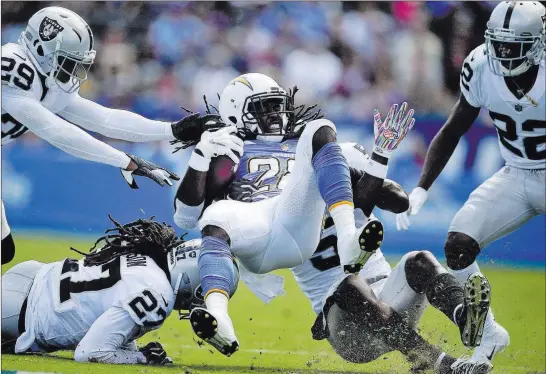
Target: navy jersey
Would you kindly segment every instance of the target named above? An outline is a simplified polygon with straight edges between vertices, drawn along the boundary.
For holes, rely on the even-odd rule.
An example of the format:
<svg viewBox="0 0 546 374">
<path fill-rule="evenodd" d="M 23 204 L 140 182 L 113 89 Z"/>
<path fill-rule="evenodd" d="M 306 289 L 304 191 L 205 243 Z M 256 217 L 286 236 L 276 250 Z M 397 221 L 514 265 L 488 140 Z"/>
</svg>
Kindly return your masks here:
<svg viewBox="0 0 546 374">
<path fill-rule="evenodd" d="M 255 140 L 245 142 L 244 149 L 244 154 L 240 161 L 238 169 L 235 176 L 235 181 L 243 181 L 253 185 L 254 192 L 248 202 L 254 202 L 273 197 L 279 194 L 287 181 L 287 177 L 292 170 L 295 160 L 298 139 L 294 138 L 278 143 Z"/>
</svg>

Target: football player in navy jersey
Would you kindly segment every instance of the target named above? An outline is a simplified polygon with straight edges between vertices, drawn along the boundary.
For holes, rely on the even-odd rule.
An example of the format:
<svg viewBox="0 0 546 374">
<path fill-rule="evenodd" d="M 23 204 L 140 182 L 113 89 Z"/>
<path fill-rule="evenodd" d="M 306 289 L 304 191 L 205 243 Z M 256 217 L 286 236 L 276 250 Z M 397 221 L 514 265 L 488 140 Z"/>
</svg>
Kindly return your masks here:
<svg viewBox="0 0 546 374">
<path fill-rule="evenodd" d="M 264 274 L 276 269 L 293 267 L 301 264 L 315 252 L 320 239 L 321 227 L 325 212 L 331 217 L 338 235 L 336 243 L 341 265 L 345 272 L 358 272 L 380 246 L 383 236 L 382 224 L 370 216 L 376 195 L 383 187 L 389 157 L 413 126 L 413 110 L 407 110 L 407 104 L 393 106 L 383 123 L 377 110 L 374 116 L 375 143 L 373 152 L 362 172 L 351 171 L 341 147 L 336 141 L 336 125 L 317 114 L 294 105 L 293 94 L 287 92 L 269 77 L 261 74 L 245 74 L 231 81 L 221 94 L 219 108 L 220 116 L 227 126 L 215 132 L 206 132 L 192 154 L 187 172 L 179 188 L 175 202 L 175 222 L 182 228 L 192 228 L 198 225 L 202 235 L 202 248 L 199 263 L 206 308 L 196 308 L 191 315 L 192 326 L 197 335 L 228 356 L 237 350 L 239 346 L 228 311 L 228 296 L 235 284 L 232 256 L 237 257 L 241 266 L 242 280 L 245 273 Z M 247 193 L 235 200 L 225 198 L 227 189 L 235 181 L 245 184 Z M 356 227 L 354 205 L 362 209 L 364 224 Z"/>
</svg>

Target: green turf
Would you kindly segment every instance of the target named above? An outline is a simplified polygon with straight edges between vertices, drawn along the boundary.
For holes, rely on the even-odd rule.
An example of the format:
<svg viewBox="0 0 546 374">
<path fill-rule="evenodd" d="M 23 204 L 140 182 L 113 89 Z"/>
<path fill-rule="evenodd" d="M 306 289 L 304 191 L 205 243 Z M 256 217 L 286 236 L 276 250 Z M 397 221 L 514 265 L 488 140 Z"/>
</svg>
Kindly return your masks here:
<svg viewBox="0 0 546 374">
<path fill-rule="evenodd" d="M 197 345 L 187 321 L 181 321 L 173 314 L 161 329 L 144 337 L 141 343 L 153 340 L 160 341 L 175 361 L 175 366 L 167 368 L 156 368 L 144 366 L 124 367 L 94 364 L 79 364 L 72 361 L 70 351 L 48 356 L 2 356 L 2 370 L 41 371 L 63 373 L 209 373 L 313 373 L 326 372 L 407 373 L 410 367 L 399 353 L 387 354 L 371 364 L 359 365 L 346 363 L 333 352 L 326 341 L 312 341 L 310 331 L 314 318 L 310 304 L 297 287 L 289 272 L 284 271 L 287 295 L 279 298 L 265 306 L 242 284 L 230 305 L 230 310 L 242 349 L 229 359 L 203 346 Z M 493 291 L 493 306 L 496 317 L 511 333 L 511 346 L 496 357 L 494 373 L 530 373 L 545 372 L 545 273 L 537 270 L 531 271 L 498 267 L 484 269 L 492 285 Z M 48 262 L 74 256 L 67 248 L 71 245 L 81 248 L 87 248 L 89 243 L 45 238 L 28 240 L 17 236 L 17 255 L 15 261 L 2 268 L 2 274 L 15 263 L 30 259 L 35 259 Z M 443 349 L 456 356 L 467 353 L 459 341 L 457 329 L 440 313 L 430 308 L 426 312 L 420 326 L 422 332 L 429 341 L 439 344 Z"/>
</svg>

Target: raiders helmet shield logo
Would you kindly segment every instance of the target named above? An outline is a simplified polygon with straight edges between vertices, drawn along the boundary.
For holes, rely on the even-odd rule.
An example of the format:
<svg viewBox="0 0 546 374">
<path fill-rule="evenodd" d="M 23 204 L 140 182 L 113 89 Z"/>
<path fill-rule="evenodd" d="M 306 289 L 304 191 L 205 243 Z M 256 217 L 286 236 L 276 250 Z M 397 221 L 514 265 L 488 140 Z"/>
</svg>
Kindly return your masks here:
<svg viewBox="0 0 546 374">
<path fill-rule="evenodd" d="M 57 36 L 59 32 L 63 31 L 65 29 L 57 21 L 52 19 L 46 16 L 42 21 L 39 28 L 39 32 L 40 38 L 44 41 L 48 41 L 53 40 Z"/>
</svg>

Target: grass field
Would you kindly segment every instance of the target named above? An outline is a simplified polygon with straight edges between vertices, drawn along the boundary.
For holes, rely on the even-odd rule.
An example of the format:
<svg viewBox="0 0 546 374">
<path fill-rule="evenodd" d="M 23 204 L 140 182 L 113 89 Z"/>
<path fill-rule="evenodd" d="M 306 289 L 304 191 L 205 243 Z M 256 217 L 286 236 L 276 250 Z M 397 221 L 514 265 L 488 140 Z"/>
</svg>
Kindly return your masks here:
<svg viewBox="0 0 546 374">
<path fill-rule="evenodd" d="M 72 352 L 63 352 L 46 356 L 28 355 L 19 356 L 2 355 L 2 370 L 40 371 L 63 373 L 251 373 L 355 373 L 408 373 L 410 367 L 399 353 L 387 354 L 371 364 L 359 365 L 346 363 L 335 354 L 326 341 L 312 341 L 310 331 L 314 318 L 309 301 L 302 295 L 288 270 L 279 273 L 285 276 L 287 294 L 266 305 L 253 296 L 245 286 L 241 285 L 230 306 L 230 313 L 233 319 L 241 345 L 241 350 L 229 359 L 197 343 L 187 321 L 181 321 L 173 314 L 161 329 L 144 337 L 140 343 L 156 340 L 161 342 L 175 362 L 174 366 L 166 368 L 157 368 L 145 366 L 124 367 L 95 364 L 79 364 L 72 361 Z M 492 284 L 495 316 L 511 333 L 511 346 L 496 357 L 494 373 L 545 373 L 545 271 L 495 267 L 483 269 Z M 26 239 L 19 236 L 17 240 L 17 255 L 15 261 L 6 266 L 2 266 L 2 273 L 18 262 L 33 259 L 48 262 L 59 260 L 65 257 L 74 257 L 75 253 L 69 251 L 67 247 L 87 248 L 89 243 L 45 238 Z M 426 312 L 420 326 L 422 332 L 429 341 L 439 344 L 446 351 L 456 356 L 468 353 L 459 341 L 457 329 L 440 313 L 430 308 Z"/>
</svg>

